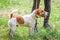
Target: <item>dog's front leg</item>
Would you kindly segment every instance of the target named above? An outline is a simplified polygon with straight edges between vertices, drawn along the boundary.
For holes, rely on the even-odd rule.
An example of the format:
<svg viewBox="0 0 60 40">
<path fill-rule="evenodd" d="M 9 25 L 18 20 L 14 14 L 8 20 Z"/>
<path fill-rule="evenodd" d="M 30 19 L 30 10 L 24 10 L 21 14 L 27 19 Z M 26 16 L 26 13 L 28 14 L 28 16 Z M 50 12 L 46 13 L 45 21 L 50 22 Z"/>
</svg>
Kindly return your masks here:
<svg viewBox="0 0 60 40">
<path fill-rule="evenodd" d="M 30 26 L 29 29 L 29 37 L 33 32 L 34 34 L 34 26 Z"/>
<path fill-rule="evenodd" d="M 12 27 L 10 29 L 10 35 L 13 39 L 14 32 L 16 28 L 16 25 L 12 25 Z"/>
</svg>

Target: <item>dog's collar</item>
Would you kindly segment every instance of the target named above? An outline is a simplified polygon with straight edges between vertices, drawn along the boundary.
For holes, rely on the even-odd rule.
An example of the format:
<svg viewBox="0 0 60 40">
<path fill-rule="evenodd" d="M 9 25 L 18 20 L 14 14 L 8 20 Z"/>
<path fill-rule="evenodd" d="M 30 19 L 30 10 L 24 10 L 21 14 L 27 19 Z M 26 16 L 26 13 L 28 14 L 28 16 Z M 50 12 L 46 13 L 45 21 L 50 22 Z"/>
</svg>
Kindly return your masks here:
<svg viewBox="0 0 60 40">
<path fill-rule="evenodd" d="M 35 15 L 36 18 L 39 18 L 37 17 L 39 16 Z"/>
</svg>

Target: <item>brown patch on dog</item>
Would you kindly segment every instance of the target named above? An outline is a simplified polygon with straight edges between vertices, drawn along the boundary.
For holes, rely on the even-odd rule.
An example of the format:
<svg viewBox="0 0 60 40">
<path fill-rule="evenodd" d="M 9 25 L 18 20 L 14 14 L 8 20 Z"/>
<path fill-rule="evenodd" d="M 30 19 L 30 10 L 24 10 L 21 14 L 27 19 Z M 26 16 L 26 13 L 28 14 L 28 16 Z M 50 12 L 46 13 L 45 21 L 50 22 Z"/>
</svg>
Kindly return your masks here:
<svg viewBox="0 0 60 40">
<path fill-rule="evenodd" d="M 22 16 L 16 16 L 17 22 L 20 24 L 24 24 L 24 20 Z"/>
<path fill-rule="evenodd" d="M 16 19 L 19 24 L 23 24 L 24 22 L 24 20 L 22 16 L 16 16 L 12 14 L 14 13 L 11 13 L 10 16 L 10 18 L 16 18 Z"/>
<path fill-rule="evenodd" d="M 44 11 L 41 9 L 36 9 L 36 12 L 39 16 L 44 17 Z"/>
</svg>

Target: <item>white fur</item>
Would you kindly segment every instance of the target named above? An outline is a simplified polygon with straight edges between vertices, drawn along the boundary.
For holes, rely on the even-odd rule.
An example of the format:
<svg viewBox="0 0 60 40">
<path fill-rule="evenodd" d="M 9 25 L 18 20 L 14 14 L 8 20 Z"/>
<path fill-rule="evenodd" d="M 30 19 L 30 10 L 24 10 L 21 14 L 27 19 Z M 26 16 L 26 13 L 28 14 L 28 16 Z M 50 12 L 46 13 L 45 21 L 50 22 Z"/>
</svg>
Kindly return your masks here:
<svg viewBox="0 0 60 40">
<path fill-rule="evenodd" d="M 45 17 L 45 19 L 48 15 L 48 12 L 46 11 L 44 11 Z"/>
</svg>

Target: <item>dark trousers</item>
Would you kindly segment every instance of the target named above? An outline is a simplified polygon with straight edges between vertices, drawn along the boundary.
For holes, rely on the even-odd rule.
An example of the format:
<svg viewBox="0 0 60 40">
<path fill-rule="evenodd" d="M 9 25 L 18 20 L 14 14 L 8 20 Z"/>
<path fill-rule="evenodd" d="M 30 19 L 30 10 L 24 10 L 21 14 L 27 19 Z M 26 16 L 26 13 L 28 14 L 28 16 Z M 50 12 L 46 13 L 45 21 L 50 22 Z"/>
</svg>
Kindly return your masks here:
<svg viewBox="0 0 60 40">
<path fill-rule="evenodd" d="M 44 4 L 45 6 L 44 10 L 48 12 L 48 15 L 45 19 L 44 17 L 44 22 L 43 26 L 46 28 L 47 27 L 50 14 L 51 6 L 51 0 L 44 0 Z M 37 8 L 39 8 L 40 0 L 33 0 L 33 4 L 32 11 Z M 36 19 L 35 29 L 37 29 L 37 26 L 36 28 L 37 24 L 37 20 Z M 37 6 L 36 8 L 36 4 L 37 2 Z"/>
</svg>

